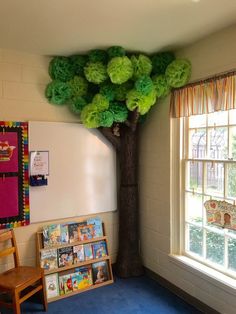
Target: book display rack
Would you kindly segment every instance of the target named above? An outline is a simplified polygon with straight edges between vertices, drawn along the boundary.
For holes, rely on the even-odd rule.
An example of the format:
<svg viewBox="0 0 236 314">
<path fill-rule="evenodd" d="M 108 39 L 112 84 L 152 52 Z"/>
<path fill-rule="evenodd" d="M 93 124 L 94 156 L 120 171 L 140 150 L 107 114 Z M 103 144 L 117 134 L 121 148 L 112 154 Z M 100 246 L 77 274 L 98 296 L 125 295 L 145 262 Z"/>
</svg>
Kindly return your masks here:
<svg viewBox="0 0 236 314">
<path fill-rule="evenodd" d="M 104 223 L 97 217 L 84 221 L 65 224 L 53 224 L 44 226 L 42 231 L 37 232 L 37 260 L 38 266 L 44 268 L 46 287 L 48 302 L 51 302 L 89 290 L 113 283 L 114 283 L 111 265 L 111 260 L 108 251 L 107 237 L 104 231 Z"/>
</svg>

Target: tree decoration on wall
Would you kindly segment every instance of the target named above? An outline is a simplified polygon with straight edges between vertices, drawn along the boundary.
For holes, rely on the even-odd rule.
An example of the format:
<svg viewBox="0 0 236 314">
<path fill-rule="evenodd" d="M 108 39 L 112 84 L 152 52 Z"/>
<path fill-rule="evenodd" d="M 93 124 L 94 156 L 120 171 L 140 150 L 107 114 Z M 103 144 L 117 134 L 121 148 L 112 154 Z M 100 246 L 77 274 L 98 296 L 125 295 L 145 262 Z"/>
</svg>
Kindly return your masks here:
<svg viewBox="0 0 236 314">
<path fill-rule="evenodd" d="M 49 67 L 49 74 L 52 80 L 47 86 L 45 94 L 50 103 L 58 105 L 65 104 L 80 120 L 88 128 L 96 128 L 112 143 L 116 150 L 119 158 L 120 168 L 119 215 L 120 219 L 119 226 L 119 246 L 116 267 L 116 273 L 122 277 L 136 276 L 142 274 L 142 264 L 139 252 L 139 234 L 138 175 L 137 171 L 138 159 L 138 133 L 139 125 L 144 119 L 152 107 L 157 103 L 159 99 L 167 96 L 173 88 L 181 87 L 187 83 L 191 74 L 191 65 L 189 61 L 184 59 L 175 59 L 173 52 L 163 52 L 150 55 L 126 53 L 125 49 L 119 46 L 113 46 L 106 50 L 94 49 L 86 55 L 75 55 L 68 57 L 54 57 L 51 61 Z"/>
</svg>

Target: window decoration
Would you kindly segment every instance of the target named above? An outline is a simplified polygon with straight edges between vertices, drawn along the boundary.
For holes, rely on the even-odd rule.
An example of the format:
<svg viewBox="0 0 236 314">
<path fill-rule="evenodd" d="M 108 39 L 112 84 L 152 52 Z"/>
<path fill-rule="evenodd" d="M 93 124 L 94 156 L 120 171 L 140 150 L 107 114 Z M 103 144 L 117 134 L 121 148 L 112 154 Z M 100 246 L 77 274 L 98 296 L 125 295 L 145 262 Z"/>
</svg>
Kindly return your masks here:
<svg viewBox="0 0 236 314">
<path fill-rule="evenodd" d="M 28 173 L 28 123 L 24 122 L 8 122 L 0 121 L 0 229 L 17 227 L 29 224 L 29 196 Z"/>
<path fill-rule="evenodd" d="M 207 223 L 209 224 L 213 224 L 220 227 L 225 228 L 236 230 L 236 206 L 224 201 L 210 200 L 209 200 L 204 203 L 204 205 L 206 209 L 207 219 Z"/>
<path fill-rule="evenodd" d="M 236 72 L 234 71 L 227 73 L 214 77 L 205 80 L 190 84 L 182 88 L 177 89 L 172 92 L 171 103 L 171 112 L 173 117 L 188 117 L 192 115 L 196 115 L 212 113 L 216 111 L 225 110 L 236 109 Z"/>
</svg>

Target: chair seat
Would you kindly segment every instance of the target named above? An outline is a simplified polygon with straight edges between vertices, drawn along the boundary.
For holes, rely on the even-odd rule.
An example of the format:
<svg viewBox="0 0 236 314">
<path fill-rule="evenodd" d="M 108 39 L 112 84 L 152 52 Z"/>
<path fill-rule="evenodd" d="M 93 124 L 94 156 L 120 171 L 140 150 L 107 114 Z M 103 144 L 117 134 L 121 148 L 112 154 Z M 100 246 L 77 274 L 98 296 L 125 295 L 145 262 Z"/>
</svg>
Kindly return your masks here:
<svg viewBox="0 0 236 314">
<path fill-rule="evenodd" d="M 35 282 L 41 278 L 42 276 L 42 269 L 28 266 L 21 266 L 14 268 L 7 271 L 1 274 L 0 275 L 0 289 L 12 290 L 13 289 L 18 288 L 23 285 L 27 285 Z"/>
</svg>

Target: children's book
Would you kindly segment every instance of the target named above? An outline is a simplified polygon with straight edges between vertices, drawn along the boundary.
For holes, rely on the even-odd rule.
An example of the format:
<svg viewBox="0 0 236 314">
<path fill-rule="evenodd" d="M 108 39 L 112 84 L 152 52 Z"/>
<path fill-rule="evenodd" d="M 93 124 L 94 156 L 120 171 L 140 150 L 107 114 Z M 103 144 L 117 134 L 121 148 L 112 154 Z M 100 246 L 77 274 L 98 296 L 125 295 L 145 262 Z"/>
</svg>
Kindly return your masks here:
<svg viewBox="0 0 236 314">
<path fill-rule="evenodd" d="M 93 282 L 95 285 L 107 281 L 109 278 L 108 270 L 108 266 L 106 261 L 103 261 L 95 263 L 92 264 Z"/>
<path fill-rule="evenodd" d="M 76 264 L 80 262 L 84 261 L 84 249 L 83 245 L 74 245 L 73 248 L 73 264 Z"/>
<path fill-rule="evenodd" d="M 71 293 L 73 290 L 73 282 L 72 280 L 74 273 L 70 273 L 72 274 L 64 275 L 63 278 L 64 286 L 64 290 L 65 294 Z"/>
<path fill-rule="evenodd" d="M 102 220 L 98 217 L 93 217 L 95 218 L 90 218 L 87 220 L 87 224 L 89 225 L 91 224 L 93 225 L 94 233 L 93 231 L 93 236 L 94 238 L 98 237 L 102 237 L 103 235 L 103 231 Z"/>
<path fill-rule="evenodd" d="M 88 266 L 80 267 L 75 269 L 75 272 L 72 277 L 73 285 L 73 289 L 74 291 L 87 288 L 93 284 L 91 267 L 90 265 Z"/>
<path fill-rule="evenodd" d="M 43 247 L 46 248 L 50 247 L 49 234 L 49 226 L 43 226 L 43 233 L 42 231 L 43 239 Z"/>
<path fill-rule="evenodd" d="M 40 252 L 40 264 L 41 268 L 48 270 L 56 269 L 58 267 L 57 250 L 52 248 L 50 249 L 42 249 Z"/>
<path fill-rule="evenodd" d="M 70 223 L 68 226 L 69 242 L 70 243 L 72 243 L 78 241 L 78 223 Z"/>
<path fill-rule="evenodd" d="M 60 231 L 61 233 L 60 224 L 52 224 L 48 226 L 49 240 L 49 246 L 59 245 L 61 244 L 60 240 L 61 242 L 61 236 Z"/>
<path fill-rule="evenodd" d="M 78 235 L 79 241 L 81 241 L 88 240 L 93 238 L 93 231 L 94 233 L 93 225 L 84 225 L 86 226 L 82 226 L 78 227 Z"/>
<path fill-rule="evenodd" d="M 55 297 L 59 295 L 58 278 L 58 274 L 56 273 L 54 274 L 53 274 L 45 276 L 45 280 L 46 290 L 47 298 L 49 299 Z"/>
<path fill-rule="evenodd" d="M 103 256 L 107 256 L 107 249 L 106 242 L 104 241 L 98 241 L 100 242 L 96 242 L 92 244 L 93 254 L 93 255 L 95 259 L 105 257 Z"/>
<path fill-rule="evenodd" d="M 59 273 L 59 280 L 58 278 L 59 286 L 59 293 L 60 295 L 64 295 L 65 293 L 65 283 L 66 281 L 64 277 L 67 276 L 66 278 L 68 279 L 68 276 L 66 275 L 73 275 L 73 271 L 74 272 L 72 269 L 68 269 L 70 270 L 63 271 Z M 68 283 L 69 285 L 69 282 Z"/>
<path fill-rule="evenodd" d="M 61 231 L 60 229 L 60 236 L 61 236 L 60 240 L 61 244 L 64 244 L 69 243 L 69 237 L 68 228 L 68 224 L 61 224 L 60 227 Z"/>
<path fill-rule="evenodd" d="M 84 244 L 84 259 L 86 260 L 90 260 L 94 258 L 93 255 L 92 245 L 89 243 L 88 244 Z"/>
<path fill-rule="evenodd" d="M 59 248 L 58 251 L 58 267 L 71 266 L 73 263 L 73 247 L 71 246 L 67 247 Z"/>
</svg>

